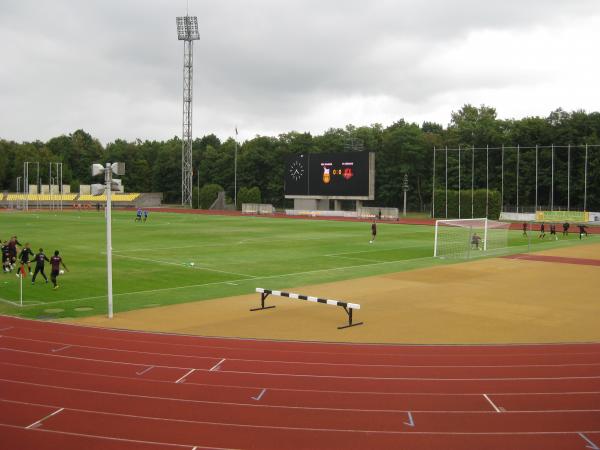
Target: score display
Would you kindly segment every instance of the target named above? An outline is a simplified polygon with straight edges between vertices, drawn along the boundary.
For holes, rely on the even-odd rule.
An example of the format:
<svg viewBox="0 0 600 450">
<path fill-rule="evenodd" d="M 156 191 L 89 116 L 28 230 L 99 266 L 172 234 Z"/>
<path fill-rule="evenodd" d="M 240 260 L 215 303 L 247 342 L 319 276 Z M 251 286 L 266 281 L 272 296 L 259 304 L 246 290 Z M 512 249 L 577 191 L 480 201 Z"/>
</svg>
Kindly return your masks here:
<svg viewBox="0 0 600 450">
<path fill-rule="evenodd" d="M 365 197 L 372 195 L 371 189 L 372 185 L 370 178 L 370 164 L 374 159 L 369 152 L 344 152 L 342 153 L 318 153 L 291 155 L 286 157 L 285 162 L 284 184 L 286 196 L 323 196 L 340 198 Z"/>
</svg>

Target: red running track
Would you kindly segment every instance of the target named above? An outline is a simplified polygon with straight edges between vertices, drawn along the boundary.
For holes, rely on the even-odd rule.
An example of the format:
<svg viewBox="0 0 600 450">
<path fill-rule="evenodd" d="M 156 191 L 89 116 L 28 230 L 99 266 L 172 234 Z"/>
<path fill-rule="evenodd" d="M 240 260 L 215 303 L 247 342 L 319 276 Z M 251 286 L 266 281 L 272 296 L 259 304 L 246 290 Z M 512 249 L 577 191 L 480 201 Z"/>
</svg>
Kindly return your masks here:
<svg viewBox="0 0 600 450">
<path fill-rule="evenodd" d="M 0 316 L 0 449 L 134 449 L 338 449 L 473 449 L 600 449 L 600 344 L 513 345 L 501 346 L 425 346 L 310 343 L 199 337 L 102 329 Z"/>
</svg>

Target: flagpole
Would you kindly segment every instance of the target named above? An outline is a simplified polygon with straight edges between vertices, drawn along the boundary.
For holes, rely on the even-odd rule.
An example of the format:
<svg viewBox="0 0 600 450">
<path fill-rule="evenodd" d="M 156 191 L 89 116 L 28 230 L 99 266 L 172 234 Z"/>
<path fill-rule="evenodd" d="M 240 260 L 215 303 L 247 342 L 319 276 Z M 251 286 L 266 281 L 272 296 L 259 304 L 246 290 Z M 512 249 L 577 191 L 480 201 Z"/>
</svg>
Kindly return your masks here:
<svg viewBox="0 0 600 450">
<path fill-rule="evenodd" d="M 238 145 L 237 141 L 238 137 L 238 133 L 237 126 L 235 126 L 235 144 L 234 165 L 234 204 L 237 211 L 237 159 Z"/>
</svg>

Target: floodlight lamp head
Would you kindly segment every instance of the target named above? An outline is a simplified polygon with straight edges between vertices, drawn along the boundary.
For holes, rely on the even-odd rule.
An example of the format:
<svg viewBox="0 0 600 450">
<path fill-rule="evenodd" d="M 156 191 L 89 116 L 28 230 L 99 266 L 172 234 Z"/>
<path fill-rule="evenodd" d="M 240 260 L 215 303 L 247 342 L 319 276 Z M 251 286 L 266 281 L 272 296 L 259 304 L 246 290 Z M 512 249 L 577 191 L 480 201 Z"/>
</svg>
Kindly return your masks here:
<svg viewBox="0 0 600 450">
<path fill-rule="evenodd" d="M 187 40 L 185 41 L 199 40 L 200 38 L 198 29 L 197 16 L 183 16 L 181 17 L 177 17 L 176 20 L 177 24 L 178 40 Z"/>
<path fill-rule="evenodd" d="M 113 173 L 113 174 L 121 176 L 125 174 L 125 163 L 120 162 L 116 162 L 111 165 L 111 169 Z"/>
<path fill-rule="evenodd" d="M 95 176 L 100 175 L 104 173 L 104 166 L 100 164 L 93 164 L 92 167 L 92 176 Z"/>
</svg>

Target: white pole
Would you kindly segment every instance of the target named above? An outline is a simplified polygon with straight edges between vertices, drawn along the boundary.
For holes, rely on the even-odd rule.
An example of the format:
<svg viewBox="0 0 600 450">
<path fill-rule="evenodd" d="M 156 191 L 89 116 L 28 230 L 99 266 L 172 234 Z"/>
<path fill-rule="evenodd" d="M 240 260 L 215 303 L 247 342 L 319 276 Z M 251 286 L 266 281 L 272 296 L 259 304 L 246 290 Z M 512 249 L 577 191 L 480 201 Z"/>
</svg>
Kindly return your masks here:
<svg viewBox="0 0 600 450">
<path fill-rule="evenodd" d="M 538 208 L 538 146 L 536 143 L 535 156 L 535 212 L 537 212 Z"/>
<path fill-rule="evenodd" d="M 234 203 L 236 210 L 237 208 L 237 158 L 238 148 L 237 139 L 238 135 L 237 126 L 235 128 L 235 133 L 236 135 L 235 140 L 235 144 L 234 165 Z"/>
<path fill-rule="evenodd" d="M 503 207 L 504 201 L 503 203 L 504 195 L 504 155 L 505 149 L 504 144 L 502 144 L 501 155 L 501 211 L 503 211 Z"/>
<path fill-rule="evenodd" d="M 586 144 L 585 147 L 585 155 L 584 176 L 584 211 L 587 211 L 587 181 L 588 161 L 588 144 Z"/>
<path fill-rule="evenodd" d="M 460 220 L 461 216 L 461 147 L 459 143 L 458 152 L 458 217 Z"/>
<path fill-rule="evenodd" d="M 434 246 L 434 257 L 438 256 L 437 255 L 437 251 L 438 235 L 438 222 L 436 219 L 435 227 Z"/>
<path fill-rule="evenodd" d="M 20 305 L 22 308 L 23 304 L 23 273 L 21 272 L 19 276 L 20 282 Z"/>
<path fill-rule="evenodd" d="M 552 152 L 551 156 L 552 160 L 551 167 L 551 211 L 554 211 L 554 144 L 552 144 L 551 151 Z"/>
<path fill-rule="evenodd" d="M 113 318 L 113 302 L 112 279 L 112 234 L 111 225 L 112 227 L 111 218 L 111 195 L 112 173 L 112 168 L 110 163 L 107 163 L 105 167 L 105 179 L 106 185 L 105 189 L 106 201 L 106 226 L 107 248 L 107 277 L 108 299 L 108 318 Z"/>
<path fill-rule="evenodd" d="M 487 249 L 487 243 L 488 225 L 488 220 L 486 217 L 485 220 L 484 227 L 485 225 L 484 232 L 484 244 L 483 242 L 484 247 L 484 251 L 488 250 Z"/>
<path fill-rule="evenodd" d="M 567 182 L 567 191 L 568 189 L 567 198 L 567 211 L 570 211 L 570 160 L 571 148 L 571 144 L 568 144 L 568 161 Z"/>
<path fill-rule="evenodd" d="M 519 211 L 519 181 L 520 161 L 520 145 L 517 145 L 517 152 L 516 179 L 516 200 L 517 214 Z"/>
<path fill-rule="evenodd" d="M 486 148 L 486 220 L 489 215 L 489 163 L 489 145 L 487 145 Z"/>
<path fill-rule="evenodd" d="M 447 220 L 448 216 L 448 148 L 446 145 L 445 152 L 445 217 Z"/>
<path fill-rule="evenodd" d="M 434 145 L 433 154 L 433 164 L 432 173 L 433 171 L 432 179 L 432 208 L 431 217 L 435 219 L 435 184 L 436 154 L 436 149 Z"/>
<path fill-rule="evenodd" d="M 472 177 L 471 190 L 471 218 L 474 218 L 474 164 L 475 152 L 475 148 L 476 147 L 472 146 L 472 168 L 471 173 Z"/>
</svg>

